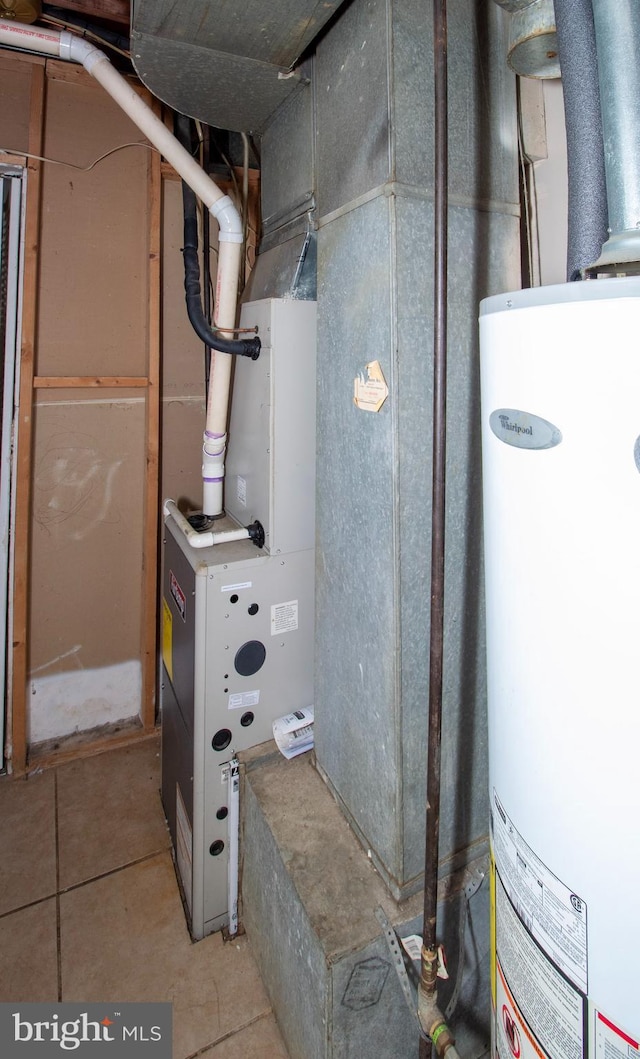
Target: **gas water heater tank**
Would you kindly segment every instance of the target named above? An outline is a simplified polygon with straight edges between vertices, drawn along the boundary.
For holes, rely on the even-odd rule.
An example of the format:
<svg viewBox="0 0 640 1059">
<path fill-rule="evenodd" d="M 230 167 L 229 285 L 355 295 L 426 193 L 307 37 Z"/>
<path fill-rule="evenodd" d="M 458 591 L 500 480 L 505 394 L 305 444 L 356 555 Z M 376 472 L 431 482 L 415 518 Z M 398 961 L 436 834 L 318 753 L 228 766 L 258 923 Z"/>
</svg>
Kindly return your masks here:
<svg viewBox="0 0 640 1059">
<path fill-rule="evenodd" d="M 491 817 L 493 865 L 493 1054 L 501 1059 L 638 1059 L 640 1035 L 640 611 L 640 278 L 616 278 L 529 290 L 488 298 L 480 307 Z"/>
</svg>

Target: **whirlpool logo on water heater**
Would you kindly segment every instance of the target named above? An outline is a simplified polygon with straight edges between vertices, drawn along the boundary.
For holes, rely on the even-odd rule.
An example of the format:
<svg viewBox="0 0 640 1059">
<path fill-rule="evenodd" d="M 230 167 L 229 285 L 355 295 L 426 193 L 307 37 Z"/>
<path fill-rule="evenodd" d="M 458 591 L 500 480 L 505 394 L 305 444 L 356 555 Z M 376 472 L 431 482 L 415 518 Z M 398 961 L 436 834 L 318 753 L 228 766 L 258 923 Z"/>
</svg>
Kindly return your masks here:
<svg viewBox="0 0 640 1059">
<path fill-rule="evenodd" d="M 542 450 L 552 448 L 560 444 L 562 440 L 562 433 L 555 425 L 539 416 L 522 410 L 510 408 L 499 408 L 492 412 L 489 419 L 491 430 L 498 439 L 511 446 L 531 450 Z"/>
</svg>

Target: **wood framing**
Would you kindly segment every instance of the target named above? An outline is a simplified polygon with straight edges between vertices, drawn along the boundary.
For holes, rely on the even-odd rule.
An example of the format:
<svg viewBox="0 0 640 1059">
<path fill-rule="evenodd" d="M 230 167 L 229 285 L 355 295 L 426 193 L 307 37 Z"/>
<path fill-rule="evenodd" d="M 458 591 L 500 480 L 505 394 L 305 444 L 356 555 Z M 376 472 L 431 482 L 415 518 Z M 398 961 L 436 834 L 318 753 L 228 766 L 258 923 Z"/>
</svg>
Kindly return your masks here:
<svg viewBox="0 0 640 1059">
<path fill-rule="evenodd" d="M 19 383 L 19 404 L 17 424 L 17 447 L 14 540 L 13 639 L 11 689 L 10 754 L 12 770 L 16 775 L 24 772 L 27 760 L 27 713 L 26 694 L 28 669 L 28 599 L 32 443 L 33 435 L 32 397 L 37 319 L 40 216 L 41 202 L 41 162 L 30 158 L 27 168 L 22 330 Z M 45 67 L 34 63 L 31 78 L 29 137 L 29 155 L 42 155 L 44 132 L 45 88 Z"/>
<path fill-rule="evenodd" d="M 137 272 L 144 347 L 136 338 L 137 357 L 130 365 L 137 374 L 129 375 L 114 363 L 116 374 L 101 374 L 102 360 L 86 365 L 91 374 L 64 374 L 67 363 L 73 372 L 74 358 L 52 358 L 37 337 L 45 300 L 40 269 L 51 265 L 51 237 L 45 254 L 43 191 L 47 194 L 47 167 L 39 159 L 17 154 L 0 158 L 26 167 L 26 204 L 23 291 L 22 334 L 18 384 L 19 404 L 16 420 L 16 457 L 13 591 L 13 636 L 9 674 L 10 690 L 7 717 L 7 749 L 12 773 L 20 776 L 36 764 L 41 767 L 147 737 L 155 731 L 157 664 L 157 599 L 160 396 L 160 299 L 161 190 L 160 155 L 153 149 L 142 172 L 141 194 L 148 231 L 141 228 L 141 268 Z M 83 390 L 94 400 L 121 402 L 133 390 L 136 402 L 144 401 L 144 446 L 142 490 L 137 508 L 142 520 L 142 579 L 135 585 L 141 616 L 135 619 L 141 669 L 140 717 L 123 729 L 107 724 L 102 735 L 97 730 L 40 743 L 32 755 L 29 744 L 30 683 L 35 651 L 29 601 L 40 582 L 34 575 L 34 528 L 38 514 L 37 458 L 40 433 L 34 437 L 35 411 L 38 407 L 38 430 L 58 400 L 57 391 L 76 391 L 59 399 L 84 403 Z M 96 85 L 86 72 L 57 61 L 0 55 L 2 63 L 29 62 L 31 69 L 24 96 L 29 100 L 28 144 L 25 102 L 22 149 L 35 156 L 44 155 L 46 115 L 51 109 L 56 80 L 85 85 Z M 151 95 L 141 86 L 136 89 L 151 103 Z M 140 469 L 141 448 L 136 448 L 138 465 Z M 34 373 L 37 365 L 43 374 Z"/>
<path fill-rule="evenodd" d="M 162 184 L 159 155 L 154 151 L 149 155 L 148 170 L 149 191 L 148 198 L 149 237 L 148 256 L 148 383 L 146 409 L 147 452 L 143 544 L 143 594 L 141 644 L 142 672 L 142 702 L 141 717 L 144 729 L 148 730 L 154 726 L 156 718 L 157 652 L 157 599 L 159 472 L 160 448 L 160 366 L 161 264 L 161 206 Z"/>
<path fill-rule="evenodd" d="M 130 0 L 56 0 L 56 6 L 63 9 L 74 11 L 88 19 L 94 18 L 105 19 L 124 25 L 129 26 L 130 16 Z"/>
<path fill-rule="evenodd" d="M 101 388 L 105 389 L 116 388 L 146 388 L 151 384 L 147 376 L 68 376 L 35 376 L 33 380 L 34 389 L 41 389 L 62 388 L 66 389 L 79 388 Z"/>
</svg>

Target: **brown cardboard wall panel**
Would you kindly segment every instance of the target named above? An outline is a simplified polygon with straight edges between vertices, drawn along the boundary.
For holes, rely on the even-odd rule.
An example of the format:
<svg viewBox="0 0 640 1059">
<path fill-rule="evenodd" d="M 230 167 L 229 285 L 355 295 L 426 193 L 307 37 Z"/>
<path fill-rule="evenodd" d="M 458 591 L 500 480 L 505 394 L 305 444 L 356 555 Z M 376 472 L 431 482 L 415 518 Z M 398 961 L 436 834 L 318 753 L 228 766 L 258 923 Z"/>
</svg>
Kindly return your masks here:
<svg viewBox="0 0 640 1059">
<path fill-rule="evenodd" d="M 178 502 L 182 510 L 200 510 L 202 506 L 202 450 L 205 409 L 204 399 L 173 398 L 163 403 L 162 499 L 171 498 Z"/>
<path fill-rule="evenodd" d="M 195 333 L 188 319 L 184 291 L 184 272 L 182 252 L 183 238 L 182 186 L 180 181 L 165 180 L 163 184 L 163 255 L 162 264 L 163 316 L 163 398 L 204 396 L 204 346 Z"/>
<path fill-rule="evenodd" d="M 33 473 L 33 525 L 31 577 L 31 674 L 52 675 L 79 669 L 96 669 L 140 658 L 140 606 L 142 555 L 142 505 L 145 465 L 144 403 L 142 397 L 108 400 L 86 391 L 63 392 L 55 403 L 36 404 Z"/>
<path fill-rule="evenodd" d="M 0 54 L 0 98 L 2 102 L 0 109 L 0 148 L 20 154 L 28 150 L 29 132 L 29 112 L 31 65 L 20 60 L 3 50 Z M 0 163 L 4 160 L 0 154 Z"/>
<path fill-rule="evenodd" d="M 147 209 L 148 147 L 130 146 L 109 155 L 88 172 L 49 163 L 43 165 L 43 183 L 38 344 L 36 371 L 37 375 L 142 375 L 146 373 L 147 281 Z M 140 132 L 98 85 L 48 79 L 44 156 L 86 167 L 112 148 L 144 140 Z"/>
<path fill-rule="evenodd" d="M 183 242 L 183 218 L 181 185 L 179 181 L 165 180 L 163 186 L 163 362 L 162 495 L 186 504 L 189 509 L 200 509 L 202 505 L 202 440 L 205 422 L 205 383 L 204 346 L 193 330 L 187 316 L 184 293 L 184 273 L 181 249 Z"/>
</svg>

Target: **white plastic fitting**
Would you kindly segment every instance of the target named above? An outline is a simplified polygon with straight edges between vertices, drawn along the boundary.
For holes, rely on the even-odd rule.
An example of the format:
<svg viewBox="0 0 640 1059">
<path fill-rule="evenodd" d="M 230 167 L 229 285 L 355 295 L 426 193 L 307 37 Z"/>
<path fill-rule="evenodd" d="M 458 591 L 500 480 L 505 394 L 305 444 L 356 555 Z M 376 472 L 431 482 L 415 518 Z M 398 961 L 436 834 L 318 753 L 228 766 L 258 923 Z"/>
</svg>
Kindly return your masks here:
<svg viewBox="0 0 640 1059">
<path fill-rule="evenodd" d="M 232 242 L 243 243 L 242 223 L 240 216 L 231 198 L 226 195 L 212 204 L 209 211 L 216 220 L 219 226 L 219 242 Z"/>
<path fill-rule="evenodd" d="M 165 519 L 172 518 L 183 534 L 190 546 L 196 549 L 201 549 L 224 543 L 248 539 L 250 535 L 247 529 L 242 527 L 232 530 L 227 530 L 199 532 L 193 528 L 172 499 L 166 498 L 163 505 L 163 511 Z"/>
</svg>

